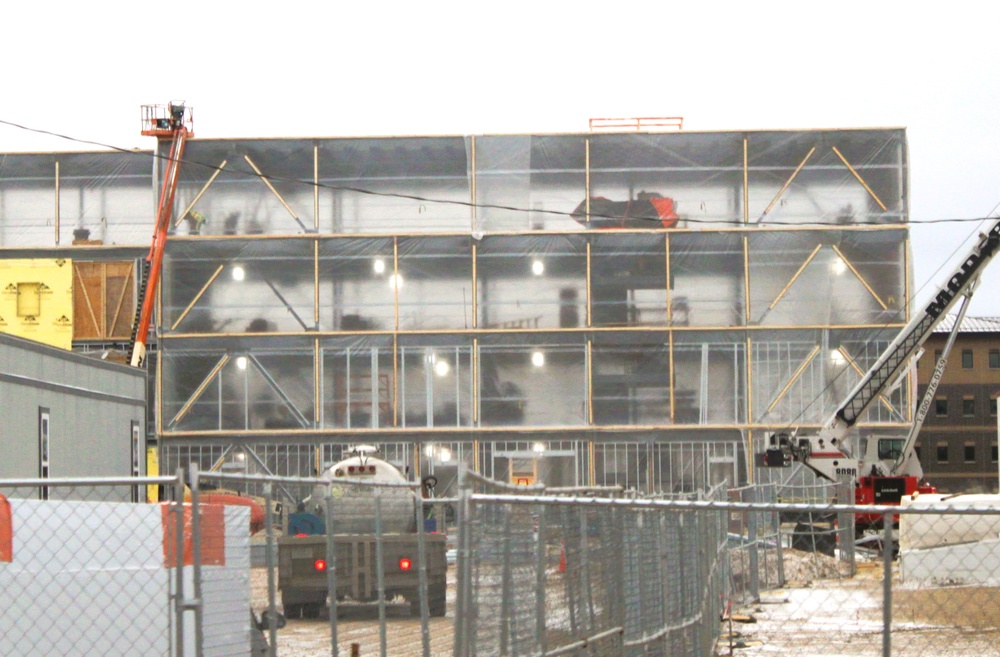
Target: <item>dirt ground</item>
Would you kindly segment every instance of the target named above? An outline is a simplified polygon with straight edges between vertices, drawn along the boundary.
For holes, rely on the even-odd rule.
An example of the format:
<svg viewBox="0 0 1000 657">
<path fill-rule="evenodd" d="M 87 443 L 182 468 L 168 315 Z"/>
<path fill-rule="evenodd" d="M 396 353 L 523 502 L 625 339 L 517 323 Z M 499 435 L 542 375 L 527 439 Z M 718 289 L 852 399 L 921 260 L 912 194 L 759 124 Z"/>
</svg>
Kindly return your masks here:
<svg viewBox="0 0 1000 657">
<path fill-rule="evenodd" d="M 339 610 L 337 625 L 339 656 L 350 657 L 352 643 L 360 646 L 360 657 L 378 657 L 381 653 L 378 606 L 370 605 L 342 605 Z M 331 630 L 328 616 L 321 619 L 298 619 L 288 620 L 286 627 L 278 631 L 278 656 L 283 657 L 316 657 L 332 655 Z M 386 634 L 387 654 L 396 657 L 423 657 L 422 630 L 419 616 L 410 616 L 409 604 L 393 603 L 386 605 L 387 630 Z M 430 619 L 429 630 L 432 657 L 452 657 L 453 644 L 455 592 L 454 588 L 455 574 L 453 565 L 449 567 L 447 600 L 448 612 L 446 617 Z M 266 569 L 254 568 L 251 573 L 251 598 L 253 607 L 258 613 L 267 607 L 267 586 Z M 280 608 L 280 590 L 278 600 Z"/>
<path fill-rule="evenodd" d="M 860 567 L 856 576 L 831 579 L 811 578 L 763 595 L 761 603 L 739 611 L 757 622 L 732 624 L 734 655 L 794 655 L 798 657 L 828 657 L 881 656 L 883 648 L 883 581 L 880 563 Z M 1000 589 L 987 587 L 908 588 L 894 577 L 893 589 L 891 653 L 900 656 L 959 657 L 1000 654 Z M 729 640 L 725 636 L 719 647 L 718 655 L 730 655 Z"/>
<path fill-rule="evenodd" d="M 845 576 L 841 565 L 829 557 L 786 551 L 785 568 L 789 586 L 762 594 L 762 602 L 733 612 L 752 617 L 755 623 L 732 623 L 732 653 L 728 636 L 730 624 L 724 622 L 717 655 L 794 655 L 798 657 L 874 657 L 882 655 L 883 587 L 881 563 L 862 564 L 854 577 Z M 902 657 L 960 657 L 1000 654 L 1000 587 L 910 587 L 893 579 L 892 654 Z M 377 605 L 342 607 L 337 626 L 340 656 L 351 656 L 351 644 L 359 644 L 361 657 L 378 657 L 381 653 Z M 278 655 L 282 657 L 314 657 L 332 654 L 329 619 L 315 620 L 291 620 L 278 634 Z M 408 604 L 387 604 L 387 654 L 396 657 L 419 657 L 423 654 L 420 618 L 410 617 Z M 451 657 L 453 648 L 455 576 L 453 565 L 449 572 L 448 616 L 431 619 L 428 630 L 433 657 Z M 265 569 L 253 569 L 251 579 L 254 608 L 259 611 L 267 606 L 267 590 Z"/>
</svg>

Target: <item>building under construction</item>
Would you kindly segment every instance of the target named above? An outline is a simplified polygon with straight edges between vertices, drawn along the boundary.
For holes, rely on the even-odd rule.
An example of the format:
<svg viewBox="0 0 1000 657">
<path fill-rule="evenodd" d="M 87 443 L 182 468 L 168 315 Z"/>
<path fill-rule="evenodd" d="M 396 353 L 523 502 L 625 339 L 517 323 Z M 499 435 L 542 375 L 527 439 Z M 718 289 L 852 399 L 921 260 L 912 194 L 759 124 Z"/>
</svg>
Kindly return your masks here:
<svg viewBox="0 0 1000 657">
<path fill-rule="evenodd" d="M 385 457 L 415 477 L 432 472 L 445 479 L 460 461 L 495 479 L 560 486 L 617 484 L 650 492 L 690 490 L 724 480 L 737 485 L 755 477 L 754 457 L 770 429 L 821 424 L 907 321 L 911 296 L 906 137 L 903 129 L 720 132 L 646 131 L 558 134 L 425 137 L 188 140 L 180 167 L 149 361 L 152 400 L 149 429 L 166 470 L 183 464 L 300 476 L 338 459 L 346 446 L 379 444 Z M 0 257 L 73 259 L 74 267 L 74 349 L 109 348 L 127 342 L 140 258 L 148 249 L 169 141 L 155 151 L 0 155 Z M 904 432 L 911 421 L 912 380 L 873 405 L 860 431 Z"/>
</svg>

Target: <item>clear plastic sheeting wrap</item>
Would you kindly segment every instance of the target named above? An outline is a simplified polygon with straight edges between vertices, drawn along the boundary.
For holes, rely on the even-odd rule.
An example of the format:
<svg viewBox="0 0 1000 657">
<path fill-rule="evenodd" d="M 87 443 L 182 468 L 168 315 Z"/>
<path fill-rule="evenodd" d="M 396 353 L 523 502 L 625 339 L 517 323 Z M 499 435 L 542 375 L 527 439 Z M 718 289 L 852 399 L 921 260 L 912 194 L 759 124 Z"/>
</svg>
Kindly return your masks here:
<svg viewBox="0 0 1000 657">
<path fill-rule="evenodd" d="M 396 321 L 396 289 L 402 287 L 395 271 L 394 262 L 394 241 L 390 238 L 358 238 L 319 241 L 318 248 L 318 309 L 321 331 L 356 331 L 393 329 Z M 313 263 L 299 263 L 308 269 Z"/>
<path fill-rule="evenodd" d="M 479 241 L 477 253 L 477 287 L 480 327 L 490 329 L 526 329 L 577 328 L 586 325 L 587 244 L 583 235 L 496 236 Z"/>
<path fill-rule="evenodd" d="M 399 426 L 411 428 L 450 427 L 474 427 L 473 416 L 475 393 L 472 340 L 466 336 L 409 336 L 399 340 L 398 359 L 399 384 L 398 388 L 400 412 Z"/>
<path fill-rule="evenodd" d="M 174 220 L 179 235 L 210 235 L 295 234 L 314 227 L 313 150 L 311 142 L 298 140 L 245 140 L 229 142 L 191 140 L 186 146 L 180 171 Z M 169 142 L 162 142 L 160 152 L 163 157 L 168 155 Z"/>
<path fill-rule="evenodd" d="M 464 231 L 471 227 L 470 188 L 466 140 L 458 136 L 441 138 L 230 140 L 193 141 L 186 147 L 183 184 L 178 190 L 180 210 L 192 205 L 206 220 L 198 235 L 292 234 L 316 230 L 326 234 Z"/>
<path fill-rule="evenodd" d="M 753 421 L 758 424 L 781 426 L 822 423 L 829 419 L 867 370 L 872 367 L 895 336 L 898 329 L 888 328 L 881 330 L 867 328 L 824 331 L 782 331 L 754 332 L 751 341 L 751 368 Z M 910 391 L 907 385 L 901 385 L 894 390 L 883 392 L 860 419 L 861 423 L 877 423 L 900 424 L 909 422 L 911 417 Z"/>
<path fill-rule="evenodd" d="M 667 238 L 660 234 L 626 233 L 594 234 L 591 239 L 591 286 L 592 325 L 604 327 L 643 326 L 663 326 L 668 322 L 666 271 L 666 250 Z"/>
<path fill-rule="evenodd" d="M 736 133 L 694 134 L 668 133 L 664 134 L 603 134 L 590 137 L 590 175 L 591 215 L 610 215 L 596 220 L 599 227 L 603 221 L 612 226 L 624 223 L 627 227 L 670 228 L 674 226 L 696 228 L 743 224 L 743 159 L 741 134 Z M 636 219 L 634 208 L 624 209 L 619 205 L 605 207 L 604 200 L 618 204 L 629 203 L 636 204 L 658 198 L 667 207 L 663 199 L 672 201 L 673 212 L 647 213 Z"/>
<path fill-rule="evenodd" d="M 597 425 L 659 425 L 672 424 L 674 419 L 671 404 L 673 396 L 669 344 L 664 343 L 662 334 L 634 333 L 612 339 L 604 334 L 598 334 L 592 345 L 591 356 L 593 420 Z"/>
<path fill-rule="evenodd" d="M 299 429 L 313 426 L 313 351 L 311 343 L 292 338 L 272 341 L 265 347 L 255 346 L 253 339 L 217 338 L 210 340 L 186 340 L 175 343 L 172 349 L 162 353 L 162 390 L 161 405 L 164 431 L 263 431 L 281 429 Z"/>
<path fill-rule="evenodd" d="M 468 329 L 473 325 L 472 242 L 468 237 L 414 237 L 398 240 L 398 271 L 388 277 L 388 284 L 399 297 L 399 328 L 403 330 L 450 329 Z"/>
<path fill-rule="evenodd" d="M 547 231 L 578 230 L 586 226 L 586 215 L 578 215 L 578 207 L 586 201 L 586 136 L 489 136 L 475 137 L 475 201 L 477 205 L 476 229 L 489 232 L 543 230 Z"/>
<path fill-rule="evenodd" d="M 162 310 L 158 318 L 158 439 L 306 443 L 372 442 L 404 445 L 414 469 L 459 458 L 508 478 L 554 477 L 575 483 L 620 482 L 651 492 L 747 478 L 749 458 L 770 430 L 823 423 L 908 319 L 910 297 L 906 132 L 900 129 L 806 131 L 610 133 L 431 137 L 192 140 L 185 151 L 162 281 Z M 0 160 L 0 245 L 67 245 L 74 228 L 89 229 L 88 241 L 148 246 L 164 161 L 141 152 L 2 156 Z M 859 425 L 862 431 L 897 430 L 912 418 L 912 379 L 874 401 Z M 675 458 L 664 445 L 697 441 L 739 443 L 742 456 L 718 466 L 707 448 Z"/>
<path fill-rule="evenodd" d="M 889 322 L 905 323 L 907 232 L 901 230 L 855 231 L 809 231 L 771 232 L 749 235 L 749 253 L 751 324 L 768 326 L 881 324 Z"/>
<path fill-rule="evenodd" d="M 689 332 L 675 334 L 673 345 L 673 374 L 675 388 L 672 395 L 674 421 L 679 424 L 716 425 L 740 424 L 745 421 L 746 409 L 745 359 L 746 347 L 739 334 L 732 332 Z"/>
<path fill-rule="evenodd" d="M 587 402 L 586 346 L 580 334 L 485 335 L 479 342 L 479 424 L 484 427 L 553 426 L 580 426 L 588 423 Z"/>
<path fill-rule="evenodd" d="M 130 152 L 99 152 L 35 154 L 0 154 L 0 247 L 19 247 L 69 245 L 78 240 L 109 245 L 134 245 L 150 242 L 155 214 L 152 174 L 152 154 L 147 151 Z"/>
<path fill-rule="evenodd" d="M 236 240 L 213 241 L 197 240 L 178 240 L 169 245 L 163 276 L 163 327 L 171 332 L 204 334 L 294 332 L 314 329 L 314 249 L 311 241 L 287 239 L 278 241 Z"/>
<path fill-rule="evenodd" d="M 319 395 L 323 406 L 318 426 L 323 428 L 370 429 L 393 426 L 396 415 L 393 342 L 391 336 L 346 336 L 341 338 L 325 339 L 319 343 L 320 352 Z"/>
<path fill-rule="evenodd" d="M 813 132 L 772 132 L 750 133 L 747 139 L 748 215 L 749 223 L 758 225 L 807 224 L 856 224 L 903 223 L 907 221 L 907 157 L 904 133 L 900 130 L 833 130 Z"/>
<path fill-rule="evenodd" d="M 692 232 L 670 235 L 671 324 L 675 326 L 729 327 L 742 325 L 744 321 L 745 292 L 744 281 L 744 246 L 738 233 L 712 233 Z"/>
</svg>

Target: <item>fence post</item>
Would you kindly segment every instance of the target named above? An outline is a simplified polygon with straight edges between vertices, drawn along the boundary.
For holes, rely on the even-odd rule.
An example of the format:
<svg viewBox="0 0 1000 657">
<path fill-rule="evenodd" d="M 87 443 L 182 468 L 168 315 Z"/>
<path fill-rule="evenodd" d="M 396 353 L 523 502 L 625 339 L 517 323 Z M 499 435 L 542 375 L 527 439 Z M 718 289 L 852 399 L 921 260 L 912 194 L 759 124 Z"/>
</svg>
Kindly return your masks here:
<svg viewBox="0 0 1000 657">
<path fill-rule="evenodd" d="M 329 596 L 329 622 L 331 634 L 331 657 L 338 657 L 339 653 L 338 642 L 337 603 L 337 581 L 336 548 L 334 537 L 334 521 L 332 487 L 328 484 L 324 488 L 325 493 L 324 516 L 325 522 L 327 573 L 327 585 Z"/>
<path fill-rule="evenodd" d="M 593 592 L 590 579 L 588 527 L 587 508 L 582 508 L 580 515 L 580 560 L 581 592 L 586 598 L 586 608 L 587 612 L 586 629 L 589 635 L 594 634 L 594 607 Z"/>
<path fill-rule="evenodd" d="M 883 560 L 883 657 L 891 657 L 891 634 L 892 612 L 892 566 L 894 549 L 892 535 L 893 514 L 887 513 L 882 517 L 883 533 L 882 542 Z"/>
<path fill-rule="evenodd" d="M 785 587 L 786 581 L 783 557 L 783 536 L 781 532 L 781 513 L 776 511 L 772 513 L 773 530 L 776 542 L 776 549 L 777 571 L 778 578 L 777 587 Z M 776 485 L 773 489 L 773 494 L 769 496 L 769 502 L 780 503 L 780 499 L 777 493 Z"/>
<path fill-rule="evenodd" d="M 513 584 L 511 570 L 511 516 L 513 512 L 512 508 L 507 508 L 504 517 L 503 551 L 501 597 L 500 637 L 499 646 L 501 655 L 509 655 L 509 640 L 511 633 L 511 598 L 513 594 Z"/>
<path fill-rule="evenodd" d="M 416 503 L 418 551 L 418 592 L 421 622 L 421 632 L 423 657 L 430 657 L 429 596 L 427 576 L 427 556 L 424 520 L 425 510 L 423 496 L 419 491 L 416 496 Z"/>
<path fill-rule="evenodd" d="M 579 507 L 561 507 L 561 512 L 563 543 L 562 548 L 566 564 L 564 571 L 564 581 L 568 606 L 571 633 L 576 637 L 578 630 L 578 625 L 576 607 L 576 589 L 573 571 L 571 564 L 569 551 L 572 544 L 571 524 L 570 519 L 571 510 L 579 511 Z"/>
<path fill-rule="evenodd" d="M 760 594 L 759 559 L 758 533 L 758 511 L 752 509 L 748 512 L 748 540 L 750 544 L 749 561 L 751 596 L 752 602 L 760 602 Z M 750 495 L 750 502 L 759 502 L 755 487 L 751 487 L 741 491 L 741 500 L 744 492 Z"/>
<path fill-rule="evenodd" d="M 375 516 L 376 564 L 376 573 L 380 634 L 380 657 L 387 657 L 386 609 L 384 577 L 383 548 L 383 527 L 381 509 L 381 487 L 376 486 L 374 492 Z"/>
<path fill-rule="evenodd" d="M 840 561 L 849 563 L 849 576 L 853 577 L 856 573 L 856 567 L 855 546 L 854 542 L 855 534 L 854 522 L 855 518 L 854 514 L 849 512 L 838 513 L 837 524 L 838 530 L 837 535 L 840 553 Z M 854 502 L 854 485 L 849 481 L 845 479 L 838 482 L 838 488 L 837 499 L 849 504 Z"/>
<path fill-rule="evenodd" d="M 626 580 L 625 541 L 625 511 L 615 507 L 611 507 L 611 524 L 613 528 L 612 535 L 614 539 L 611 544 L 617 548 L 616 553 L 623 558 L 616 559 L 618 566 L 613 589 L 617 598 L 614 625 L 621 628 L 621 646 L 619 654 L 624 655 L 624 643 L 628 637 L 625 632 L 627 615 L 627 608 L 626 593 L 624 584 Z M 595 611 L 593 607 L 593 597 L 591 593 L 589 600 L 591 605 L 590 610 L 591 633 L 594 633 L 594 619 Z M 632 559 L 636 558 L 634 549 L 627 553 Z M 588 576 L 586 589 L 591 590 L 591 583 Z M 586 522 L 583 526 L 586 530 Z"/>
<path fill-rule="evenodd" d="M 195 648 L 195 657 L 203 657 L 203 646 L 204 642 L 201 567 L 201 544 L 202 544 L 199 500 L 200 496 L 199 488 L 200 484 L 198 467 L 196 463 L 191 463 L 189 467 L 189 473 L 191 492 L 192 544 L 193 558 L 192 562 L 193 590 L 194 599 L 185 604 L 185 608 L 194 610 Z"/>
<path fill-rule="evenodd" d="M 277 657 L 277 623 L 273 621 L 277 618 L 276 602 L 275 563 L 274 565 L 275 549 L 274 530 L 272 513 L 273 503 L 273 485 L 269 482 L 264 485 L 266 546 L 265 559 L 267 573 L 269 629 L 269 657 Z"/>
<path fill-rule="evenodd" d="M 545 525 L 546 505 L 538 505 L 538 523 L 536 541 L 536 631 L 538 639 L 538 650 L 540 654 L 545 654 L 547 645 L 546 636 L 546 598 L 545 593 L 547 560 L 545 538 Z"/>
<path fill-rule="evenodd" d="M 472 504 L 466 470 L 463 466 L 459 471 L 459 491 L 460 497 L 458 513 L 459 535 L 457 562 L 458 578 L 456 613 L 455 652 L 456 657 L 474 657 L 473 651 L 475 631 L 475 617 L 479 610 L 473 608 L 472 591 L 472 556 L 471 552 L 472 538 Z"/>
<path fill-rule="evenodd" d="M 184 472 L 182 468 L 178 468 L 176 472 L 177 480 L 175 491 L 175 503 L 172 510 L 175 515 L 175 524 L 176 536 L 174 565 L 176 569 L 175 574 L 175 597 L 174 601 L 176 622 L 175 633 L 176 640 L 175 655 L 185 655 L 184 636 L 184 575 L 183 571 L 184 537 Z"/>
</svg>

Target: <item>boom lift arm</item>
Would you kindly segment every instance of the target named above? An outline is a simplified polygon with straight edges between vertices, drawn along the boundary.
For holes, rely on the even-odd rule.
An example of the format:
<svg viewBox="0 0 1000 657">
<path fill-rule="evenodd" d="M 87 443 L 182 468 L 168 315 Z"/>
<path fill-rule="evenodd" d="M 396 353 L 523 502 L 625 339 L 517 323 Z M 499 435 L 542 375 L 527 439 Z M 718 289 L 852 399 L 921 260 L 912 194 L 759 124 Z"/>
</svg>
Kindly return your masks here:
<svg viewBox="0 0 1000 657">
<path fill-rule="evenodd" d="M 845 439 L 854 425 L 878 396 L 891 388 L 895 381 L 905 373 L 911 360 L 958 300 L 971 297 L 981 273 L 1000 248 L 1000 219 L 977 243 L 928 305 L 905 326 L 817 434 L 798 437 L 795 432 L 771 434 L 764 462 L 769 466 L 788 466 L 794 460 L 802 463 L 824 478 L 835 481 L 844 476 L 850 477 L 856 484 L 873 464 L 852 456 Z M 911 432 L 902 453 L 895 456 L 894 470 L 907 461 L 907 450 L 912 451 L 916 433 Z M 876 472 L 879 476 L 896 473 Z"/>
<path fill-rule="evenodd" d="M 181 160 L 187 138 L 194 135 L 191 111 L 183 102 L 173 102 L 166 106 L 143 106 L 142 135 L 155 136 L 159 139 L 171 139 L 171 145 L 161 187 L 156 222 L 150 251 L 144 260 L 139 293 L 140 302 L 136 310 L 128 357 L 132 366 L 141 367 L 145 362 L 147 338 L 158 287 L 158 283 L 170 225 Z"/>
</svg>

